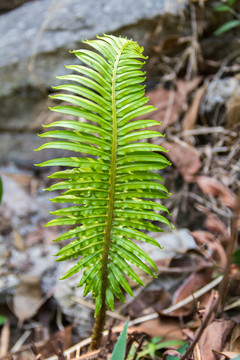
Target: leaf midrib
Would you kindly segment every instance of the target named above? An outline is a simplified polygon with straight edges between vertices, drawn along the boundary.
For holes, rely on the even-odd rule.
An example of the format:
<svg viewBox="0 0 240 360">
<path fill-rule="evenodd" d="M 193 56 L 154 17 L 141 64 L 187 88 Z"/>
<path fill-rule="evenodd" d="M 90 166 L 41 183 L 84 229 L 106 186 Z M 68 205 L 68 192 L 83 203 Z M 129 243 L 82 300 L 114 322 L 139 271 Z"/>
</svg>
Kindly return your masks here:
<svg viewBox="0 0 240 360">
<path fill-rule="evenodd" d="M 101 295 L 103 303 L 105 303 L 106 293 L 108 278 L 108 263 L 109 251 L 111 239 L 111 232 L 113 219 L 114 203 L 115 195 L 116 177 L 117 155 L 117 143 L 118 139 L 117 126 L 117 118 L 116 95 L 116 85 L 118 64 L 122 53 L 124 49 L 129 43 L 129 42 L 123 44 L 119 52 L 114 64 L 112 80 L 112 140 L 111 161 L 110 166 L 109 189 L 108 201 L 107 214 L 105 233 L 103 240 L 102 265 L 101 274 L 102 282 Z"/>
</svg>

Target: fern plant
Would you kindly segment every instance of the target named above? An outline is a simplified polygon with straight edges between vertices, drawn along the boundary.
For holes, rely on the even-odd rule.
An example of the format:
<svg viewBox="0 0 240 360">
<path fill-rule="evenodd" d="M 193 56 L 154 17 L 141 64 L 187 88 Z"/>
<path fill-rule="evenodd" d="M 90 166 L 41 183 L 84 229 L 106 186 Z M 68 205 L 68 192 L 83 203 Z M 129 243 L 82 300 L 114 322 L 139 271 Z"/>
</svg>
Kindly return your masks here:
<svg viewBox="0 0 240 360">
<path fill-rule="evenodd" d="M 61 166 L 68 168 L 54 173 L 49 178 L 61 179 L 47 190 L 64 190 L 53 202 L 75 205 L 51 212 L 58 217 L 49 222 L 46 226 L 65 225 L 75 225 L 74 229 L 68 230 L 54 241 L 70 239 L 70 243 L 57 252 L 58 262 L 78 257 L 77 263 L 61 279 L 65 279 L 85 269 L 78 286 L 84 286 L 84 296 L 90 292 L 95 300 L 95 315 L 96 319 L 93 333 L 91 349 L 99 348 L 106 315 L 107 308 L 114 309 L 114 296 L 124 302 L 123 289 L 133 297 L 132 291 L 124 275 L 126 275 L 139 284 L 145 285 L 130 265 L 131 263 L 152 276 L 156 276 L 156 267 L 154 261 L 131 240 L 142 241 L 160 247 L 157 241 L 140 230 L 160 232 L 161 228 L 149 221 L 157 221 L 170 225 L 169 221 L 155 211 L 167 211 L 166 207 L 150 200 L 169 197 L 167 189 L 161 184 L 162 178 L 155 170 L 163 169 L 170 163 L 160 152 L 167 151 L 159 146 L 145 142 L 136 142 L 137 140 L 164 136 L 158 132 L 144 129 L 159 124 L 153 120 L 143 120 L 135 118 L 153 111 L 153 106 L 145 105 L 148 101 L 142 83 L 145 79 L 144 74 L 141 70 L 144 63 L 143 48 L 133 41 L 125 38 L 105 35 L 91 41 L 83 41 L 93 50 L 85 49 L 72 51 L 84 65 L 74 65 L 65 67 L 74 71 L 74 74 L 56 77 L 69 83 L 54 87 L 59 92 L 49 97 L 69 103 L 51 108 L 52 111 L 77 116 L 76 120 L 63 119 L 44 126 L 55 130 L 44 132 L 41 137 L 55 139 L 42 145 L 37 150 L 54 148 L 77 152 L 76 157 L 65 157 L 48 160 L 37 166 Z"/>
</svg>

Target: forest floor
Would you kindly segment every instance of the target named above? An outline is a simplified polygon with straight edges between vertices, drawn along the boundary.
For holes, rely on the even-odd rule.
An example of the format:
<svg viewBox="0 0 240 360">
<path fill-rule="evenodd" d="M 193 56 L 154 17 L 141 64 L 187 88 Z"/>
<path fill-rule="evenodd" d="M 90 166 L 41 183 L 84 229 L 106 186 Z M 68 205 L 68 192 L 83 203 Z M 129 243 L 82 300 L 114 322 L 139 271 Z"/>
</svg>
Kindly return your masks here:
<svg viewBox="0 0 240 360">
<path fill-rule="evenodd" d="M 0 301 L 0 359 L 29 360 L 62 359 L 110 358 L 114 343 L 126 320 L 130 317 L 126 359 L 182 359 L 207 360 L 240 358 L 240 256 L 238 232 L 240 228 L 240 176 L 240 89 L 239 84 L 240 52 L 235 58 L 214 65 L 216 69 L 210 75 L 202 71 L 202 59 L 191 46 L 189 56 L 181 54 L 183 61 L 182 68 L 177 68 L 179 57 L 171 59 L 171 63 L 155 47 L 151 67 L 161 63 L 162 68 L 170 66 L 171 72 L 163 70 L 157 86 L 147 92 L 151 103 L 159 109 L 151 117 L 163 123 L 155 129 L 166 134 L 165 138 L 154 142 L 170 150 L 167 156 L 173 164 L 162 174 L 171 197 L 163 202 L 172 214 L 170 219 L 176 230 L 158 238 L 165 249 L 153 252 L 158 271 L 158 279 L 153 280 L 139 272 L 147 286 L 143 288 L 134 287 L 135 299 L 126 298 L 126 305 L 117 303 L 115 313 L 109 312 L 103 349 L 91 355 L 82 355 L 90 342 L 89 336 L 92 320 L 79 331 L 72 315 L 66 314 L 57 301 L 51 281 L 56 274 L 49 266 L 44 273 L 51 280 L 43 286 L 40 275 L 29 276 L 37 254 L 34 249 L 38 248 L 41 259 L 51 263 L 51 257 L 44 257 L 43 253 L 58 233 L 58 229 L 45 230 L 41 226 L 47 221 L 48 197 L 39 189 L 49 187 L 49 172 L 15 167 L 9 163 L 0 170 L 7 190 L 0 208 L 1 217 L 0 228 L 5 244 L 1 243 L 0 274 L 15 285 L 16 278 L 29 268 L 28 277 L 19 281 L 13 294 L 6 291 L 6 299 Z M 92 316 L 92 303 L 71 295 L 77 309 L 78 303 Z M 191 353 L 183 355 L 182 350 L 190 347 Z M 146 71 L 151 79 L 150 66 Z M 37 263 L 36 267 L 41 267 L 43 263 Z"/>
</svg>

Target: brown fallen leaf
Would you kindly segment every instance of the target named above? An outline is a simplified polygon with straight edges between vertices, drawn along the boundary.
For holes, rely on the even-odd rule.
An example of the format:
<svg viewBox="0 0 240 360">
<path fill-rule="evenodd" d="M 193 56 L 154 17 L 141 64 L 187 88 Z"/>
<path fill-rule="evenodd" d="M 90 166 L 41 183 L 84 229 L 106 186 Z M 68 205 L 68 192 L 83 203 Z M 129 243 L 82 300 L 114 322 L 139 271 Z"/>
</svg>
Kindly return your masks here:
<svg viewBox="0 0 240 360">
<path fill-rule="evenodd" d="M 70 348 L 72 345 L 72 325 L 70 325 L 61 330 L 57 331 L 45 344 L 40 347 L 39 346 L 39 351 L 42 355 L 44 359 L 50 356 L 55 354 L 55 347 L 61 344 L 61 346 L 64 350 Z"/>
<path fill-rule="evenodd" d="M 206 84 L 205 84 L 196 90 L 192 103 L 189 108 L 184 117 L 183 122 L 183 130 L 185 131 L 194 129 L 196 124 L 199 112 L 199 110 L 202 98 L 205 92 L 207 87 Z M 185 141 L 187 141 L 187 135 L 185 138 Z"/>
<path fill-rule="evenodd" d="M 169 271 L 169 272 L 173 273 L 174 271 L 177 273 L 185 273 L 189 272 L 190 273 L 197 272 L 203 270 L 212 266 L 212 262 L 209 261 L 204 257 L 200 254 L 196 253 L 196 250 L 192 251 L 191 250 L 184 254 L 179 254 L 170 261 L 169 267 L 165 272 Z"/>
<path fill-rule="evenodd" d="M 206 294 L 207 295 L 204 299 L 201 304 L 202 305 L 204 309 L 203 314 L 203 318 L 205 318 L 209 312 L 210 312 L 214 305 L 214 303 L 216 303 L 219 297 L 219 293 L 218 290 L 214 289 L 211 290 L 211 291 Z M 209 321 L 214 320 L 215 315 L 213 312 L 212 315 L 209 320 Z"/>
<path fill-rule="evenodd" d="M 176 90 L 174 89 L 168 90 L 163 87 L 160 87 L 146 93 L 149 98 L 149 104 L 159 108 L 147 117 L 158 121 L 163 122 L 158 130 L 163 131 L 168 125 L 172 124 L 178 120 L 180 115 L 187 107 L 187 100 L 188 94 L 196 88 L 201 81 L 201 77 L 197 77 L 189 81 L 179 80 L 176 83 Z"/>
<path fill-rule="evenodd" d="M 218 216 L 212 213 L 209 213 L 203 225 L 206 229 L 213 233 L 217 234 L 219 237 L 220 242 L 224 244 L 228 242 L 230 238 L 230 236 L 227 230 L 226 226 Z"/>
<path fill-rule="evenodd" d="M 23 252 L 24 250 L 25 252 L 25 245 L 22 237 L 18 231 L 17 229 L 13 229 L 13 235 L 14 247 L 18 250 Z"/>
<path fill-rule="evenodd" d="M 134 318 L 142 316 L 153 313 L 154 312 L 159 312 L 166 307 L 170 305 L 170 295 L 165 289 L 153 290 L 147 290 L 142 291 L 130 304 L 128 309 L 128 313 L 131 318 Z"/>
<path fill-rule="evenodd" d="M 201 248 L 203 253 L 206 254 L 207 258 L 209 259 L 211 258 L 219 262 L 219 266 L 223 269 L 226 269 L 227 259 L 226 253 L 222 245 L 216 238 L 212 233 L 205 231 L 200 230 L 196 230 L 191 233 L 194 238 L 196 242 Z M 210 249 L 211 255 L 209 252 Z"/>
<path fill-rule="evenodd" d="M 236 223 L 236 227 L 239 231 L 240 229 L 240 219 L 237 219 Z"/>
<path fill-rule="evenodd" d="M 232 191 L 226 186 L 216 179 L 208 176 L 201 175 L 196 177 L 196 182 L 200 188 L 205 194 L 219 198 L 222 203 L 232 209 L 232 210 L 236 210 L 238 207 L 238 202 L 236 197 Z"/>
<path fill-rule="evenodd" d="M 239 74 L 235 77 L 236 81 L 235 88 L 233 92 L 232 96 L 229 100 L 227 104 L 227 128 L 231 128 L 236 127 L 240 125 L 240 93 L 238 83 L 239 85 Z"/>
<path fill-rule="evenodd" d="M 202 296 L 198 299 L 196 311 L 194 315 L 193 322 L 191 322 L 191 329 L 195 329 L 201 326 L 203 320 L 209 313 L 216 302 L 219 296 L 219 294 L 217 290 L 213 289 L 213 290 L 207 292 Z M 215 315 L 213 312 L 209 320 L 210 322 L 214 320 Z"/>
<path fill-rule="evenodd" d="M 178 143 L 172 142 L 162 142 L 161 145 L 164 148 L 170 150 L 167 155 L 170 160 L 176 167 L 179 171 L 185 181 L 190 182 L 194 182 L 194 175 L 198 172 L 201 167 L 200 153 L 192 146 L 182 141 Z"/>
<path fill-rule="evenodd" d="M 215 354 L 212 352 L 215 351 L 221 352 L 222 351 L 226 341 L 235 324 L 233 320 L 218 319 L 207 326 L 202 335 L 199 341 L 199 346 L 201 354 L 201 359 L 212 360 L 216 360 Z"/>
<path fill-rule="evenodd" d="M 157 267 L 158 274 L 159 273 L 163 271 L 167 271 L 169 265 L 171 260 L 171 258 L 167 258 L 163 259 L 159 259 L 154 261 Z"/>
<path fill-rule="evenodd" d="M 177 358 L 181 358 L 182 355 L 176 350 L 167 350 L 163 353 L 162 360 L 166 360 L 168 356 L 171 356 Z"/>
<path fill-rule="evenodd" d="M 214 350 L 212 351 L 218 355 L 221 355 L 228 359 L 232 359 L 236 358 L 239 354 L 238 352 L 229 351 L 225 351 L 219 352 Z"/>
<path fill-rule="evenodd" d="M 147 334 L 151 337 L 164 337 L 165 340 L 169 340 L 172 339 L 177 340 L 181 340 L 183 339 L 183 335 L 182 331 L 181 326 L 178 319 L 170 318 L 166 319 L 162 318 L 158 318 L 160 319 L 155 319 L 147 321 L 143 323 L 138 326 L 132 327 L 129 328 L 129 332 L 137 331 L 139 332 L 143 332 Z"/>
<path fill-rule="evenodd" d="M 240 325 L 238 324 L 236 324 L 232 332 L 230 342 L 230 350 L 236 352 L 240 353 Z"/>
<path fill-rule="evenodd" d="M 175 292 L 173 298 L 172 305 L 173 305 L 181 301 L 186 298 L 200 288 L 206 285 L 211 279 L 211 269 L 206 269 L 206 270 L 189 275 L 185 280 L 178 288 Z M 196 307 L 196 301 L 193 300 L 183 307 L 178 309 L 168 315 L 173 316 L 180 316 L 178 315 L 184 316 L 188 315 L 192 313 Z"/>
<path fill-rule="evenodd" d="M 40 281 L 39 277 L 32 275 L 28 275 L 21 280 L 18 286 L 15 294 L 13 298 L 13 310 L 19 321 L 19 325 L 21 326 L 25 320 L 32 318 L 35 315 L 42 304 L 42 299 Z"/>
<path fill-rule="evenodd" d="M 197 231 L 192 231 L 191 234 L 196 242 L 199 246 L 200 247 L 207 245 L 210 242 L 214 242 L 216 239 L 214 235 L 214 234 L 211 233 L 206 231 L 200 230 L 195 230 Z"/>
</svg>

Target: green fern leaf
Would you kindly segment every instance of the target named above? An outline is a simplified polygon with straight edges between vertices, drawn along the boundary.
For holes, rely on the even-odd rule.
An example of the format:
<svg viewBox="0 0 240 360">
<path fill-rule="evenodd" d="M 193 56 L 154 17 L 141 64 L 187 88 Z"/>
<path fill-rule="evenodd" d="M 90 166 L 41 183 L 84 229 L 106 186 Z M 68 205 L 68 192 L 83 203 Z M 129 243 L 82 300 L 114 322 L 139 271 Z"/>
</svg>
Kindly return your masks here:
<svg viewBox="0 0 240 360">
<path fill-rule="evenodd" d="M 63 119 L 44 126 L 47 131 L 38 136 L 45 138 L 52 138 L 53 140 L 42 145 L 37 150 L 57 149 L 74 151 L 77 156 L 52 159 L 39 164 L 38 166 L 55 166 L 68 167 L 54 173 L 49 178 L 60 179 L 47 190 L 52 191 L 60 190 L 61 194 L 50 201 L 66 204 L 65 208 L 50 213 L 58 217 L 48 222 L 45 226 L 66 225 L 76 225 L 73 229 L 66 231 L 54 241 L 70 240 L 69 244 L 65 246 L 56 254 L 58 262 L 76 257 L 79 261 L 61 279 L 65 279 L 84 269 L 79 285 L 84 287 L 84 295 L 91 292 L 96 301 L 95 315 L 106 306 L 114 310 L 114 296 L 124 302 L 123 289 L 133 297 L 132 291 L 124 275 L 127 275 L 138 284 L 145 285 L 130 265 L 136 266 L 152 276 L 156 273 L 156 266 L 152 260 L 134 241 L 141 241 L 160 247 L 157 241 L 140 230 L 164 231 L 150 221 L 156 221 L 172 227 L 170 223 L 164 216 L 158 214 L 158 211 L 169 212 L 165 207 L 150 200 L 166 198 L 170 195 L 167 190 L 161 183 L 163 179 L 156 171 L 170 165 L 169 161 L 161 154 L 167 151 L 160 146 L 148 143 L 137 143 L 138 140 L 164 136 L 156 131 L 143 129 L 160 124 L 154 120 L 135 120 L 136 117 L 152 112 L 155 108 L 147 103 L 149 99 L 144 96 L 145 90 L 142 84 L 145 79 L 145 73 L 140 70 L 144 64 L 143 48 L 133 41 L 124 38 L 106 35 L 95 40 L 83 42 L 92 49 L 75 50 L 71 52 L 81 61 L 82 65 L 73 65 L 65 67 L 76 73 L 57 77 L 61 81 L 67 81 L 68 83 L 53 87 L 58 92 L 51 96 L 53 100 L 67 101 L 68 105 L 57 105 L 49 110 L 63 114 L 75 116 L 76 120 Z"/>
</svg>

